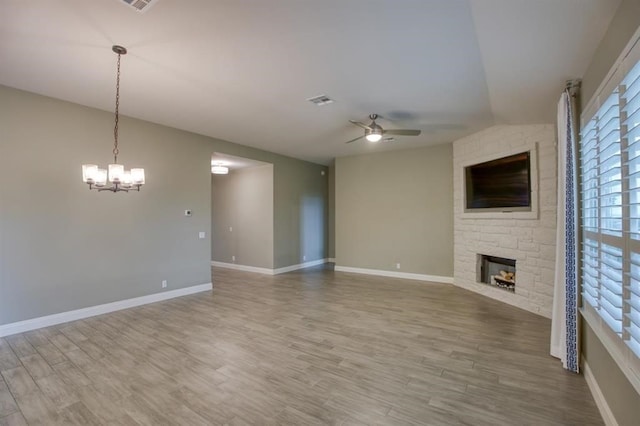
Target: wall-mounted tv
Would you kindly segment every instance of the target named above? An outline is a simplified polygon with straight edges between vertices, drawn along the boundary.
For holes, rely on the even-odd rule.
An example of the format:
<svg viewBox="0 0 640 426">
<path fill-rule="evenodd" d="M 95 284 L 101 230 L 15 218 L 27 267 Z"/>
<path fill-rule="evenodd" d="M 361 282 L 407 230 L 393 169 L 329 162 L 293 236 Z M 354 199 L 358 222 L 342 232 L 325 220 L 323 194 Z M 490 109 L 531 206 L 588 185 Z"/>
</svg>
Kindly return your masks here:
<svg viewBox="0 0 640 426">
<path fill-rule="evenodd" d="M 531 191 L 531 170 L 530 151 L 513 155 L 465 167 L 465 212 L 482 211 L 531 211 L 532 200 Z"/>
</svg>

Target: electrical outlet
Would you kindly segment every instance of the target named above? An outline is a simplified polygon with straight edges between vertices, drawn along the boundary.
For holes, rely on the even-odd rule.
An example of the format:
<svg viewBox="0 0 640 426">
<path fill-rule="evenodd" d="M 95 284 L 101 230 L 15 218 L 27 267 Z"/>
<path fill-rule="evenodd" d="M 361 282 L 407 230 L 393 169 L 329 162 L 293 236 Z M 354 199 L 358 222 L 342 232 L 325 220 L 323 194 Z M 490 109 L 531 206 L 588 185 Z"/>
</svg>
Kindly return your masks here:
<svg viewBox="0 0 640 426">
<path fill-rule="evenodd" d="M 232 261 L 235 262 L 236 258 L 233 254 L 232 259 Z"/>
<path fill-rule="evenodd" d="M 233 227 L 229 227 L 229 232 L 232 232 L 233 231 Z"/>
<path fill-rule="evenodd" d="M 166 288 L 167 286 L 167 280 L 163 280 L 162 283 L 162 288 Z"/>
<path fill-rule="evenodd" d="M 206 235 L 205 232 L 201 231 L 200 233 L 199 231 L 199 237 L 200 239 L 204 239 Z"/>
<path fill-rule="evenodd" d="M 306 255 L 303 256 L 303 261 L 306 261 Z"/>
<path fill-rule="evenodd" d="M 396 269 L 400 269 L 401 267 L 400 263 L 396 263 Z"/>
</svg>

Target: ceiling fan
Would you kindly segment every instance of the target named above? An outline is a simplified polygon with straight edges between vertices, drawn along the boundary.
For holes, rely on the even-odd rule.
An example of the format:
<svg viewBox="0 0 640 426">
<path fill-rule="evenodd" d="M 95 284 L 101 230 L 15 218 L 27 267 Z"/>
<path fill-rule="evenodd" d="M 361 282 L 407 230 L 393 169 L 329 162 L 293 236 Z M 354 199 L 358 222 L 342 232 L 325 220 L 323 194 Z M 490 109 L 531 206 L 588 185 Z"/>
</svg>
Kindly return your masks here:
<svg viewBox="0 0 640 426">
<path fill-rule="evenodd" d="M 369 118 L 373 121 L 368 125 L 356 121 L 348 120 L 353 124 L 357 125 L 365 130 L 365 134 L 356 138 L 346 142 L 347 143 L 351 143 L 363 138 L 365 138 L 371 142 L 377 142 L 381 140 L 384 134 L 385 135 L 417 136 L 421 134 L 421 130 L 395 129 L 385 130 L 374 121 L 378 118 L 378 114 L 370 114 Z"/>
</svg>

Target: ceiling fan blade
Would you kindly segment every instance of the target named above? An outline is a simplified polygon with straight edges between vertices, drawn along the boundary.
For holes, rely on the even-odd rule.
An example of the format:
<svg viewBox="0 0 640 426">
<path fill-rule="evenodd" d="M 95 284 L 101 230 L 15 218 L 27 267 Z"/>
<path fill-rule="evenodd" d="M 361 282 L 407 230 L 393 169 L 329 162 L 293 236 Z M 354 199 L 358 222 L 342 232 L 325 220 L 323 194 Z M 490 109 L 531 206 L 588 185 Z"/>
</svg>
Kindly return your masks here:
<svg viewBox="0 0 640 426">
<path fill-rule="evenodd" d="M 370 127 L 362 123 L 356 121 L 350 120 L 348 121 L 364 129 L 371 129 Z"/>
<path fill-rule="evenodd" d="M 365 136 L 363 135 L 353 139 L 346 142 L 344 143 L 348 144 L 359 140 L 364 138 Z"/>
<path fill-rule="evenodd" d="M 417 136 L 421 134 L 421 130 L 398 129 L 391 129 L 389 130 L 385 130 L 384 129 L 383 134 L 397 135 L 410 136 Z"/>
</svg>

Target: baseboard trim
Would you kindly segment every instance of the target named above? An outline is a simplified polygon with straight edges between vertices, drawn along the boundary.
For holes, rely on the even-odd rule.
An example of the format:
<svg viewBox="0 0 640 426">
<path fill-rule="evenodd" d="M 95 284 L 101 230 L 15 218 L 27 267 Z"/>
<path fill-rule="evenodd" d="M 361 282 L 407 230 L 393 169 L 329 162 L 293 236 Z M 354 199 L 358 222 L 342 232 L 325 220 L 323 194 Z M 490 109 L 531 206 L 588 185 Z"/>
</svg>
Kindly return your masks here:
<svg viewBox="0 0 640 426">
<path fill-rule="evenodd" d="M 334 263 L 335 265 L 336 260 L 335 258 L 327 258 L 327 262 L 330 263 Z"/>
<path fill-rule="evenodd" d="M 108 303 L 50 315 L 2 325 L 0 325 L 0 337 L 2 337 L 50 326 L 77 320 L 143 305 L 201 292 L 212 290 L 212 283 L 207 283 L 174 290 Z"/>
<path fill-rule="evenodd" d="M 601 390 L 586 361 L 583 361 L 583 372 L 585 379 L 606 426 L 619 426 Z"/>
<path fill-rule="evenodd" d="M 429 275 L 403 272 L 359 268 L 335 265 L 335 271 L 380 276 L 415 280 L 422 281 L 436 282 L 440 283 L 453 284 L 453 277 Z"/>
<path fill-rule="evenodd" d="M 259 273 L 269 275 L 276 275 L 293 271 L 310 267 L 324 264 L 328 262 L 328 259 L 321 259 L 274 269 L 259 267 L 215 261 L 210 262 L 212 266 L 236 270 L 250 272 Z"/>
<path fill-rule="evenodd" d="M 327 263 L 328 259 L 317 259 L 319 260 L 310 261 L 295 265 L 291 265 L 286 267 L 278 268 L 273 270 L 274 275 L 280 274 L 310 267 L 321 265 Z"/>
<path fill-rule="evenodd" d="M 221 262 L 217 261 L 212 261 L 211 264 L 212 266 L 236 270 L 247 272 L 251 272 L 264 274 L 269 275 L 273 275 L 273 269 L 237 264 Z"/>
</svg>

